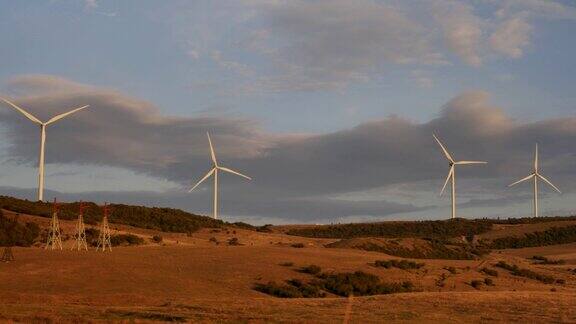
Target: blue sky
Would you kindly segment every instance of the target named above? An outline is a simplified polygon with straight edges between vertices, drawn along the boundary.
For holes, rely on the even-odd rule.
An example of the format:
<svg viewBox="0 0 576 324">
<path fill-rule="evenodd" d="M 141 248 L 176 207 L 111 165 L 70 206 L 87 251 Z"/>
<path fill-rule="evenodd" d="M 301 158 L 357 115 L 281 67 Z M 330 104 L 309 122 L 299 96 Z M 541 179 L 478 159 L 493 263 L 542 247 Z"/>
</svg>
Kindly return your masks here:
<svg viewBox="0 0 576 324">
<path fill-rule="evenodd" d="M 397 118 L 417 129 L 443 123 L 450 101 L 461 110 L 494 107 L 520 131 L 553 121 L 570 123 L 576 104 L 574 85 L 576 46 L 573 35 L 576 25 L 576 4 L 572 1 L 517 0 L 343 1 L 103 1 L 51 1 L 0 1 L 0 50 L 2 61 L 0 94 L 30 103 L 30 110 L 49 116 L 43 109 L 57 112 L 56 103 L 96 100 L 107 108 L 112 119 L 115 113 L 141 105 L 164 123 L 200 125 L 208 119 L 212 131 L 227 132 L 228 137 L 217 138 L 224 157 L 245 167 L 273 160 L 275 149 L 287 145 L 296 152 L 314 143 L 350 135 L 372 123 L 381 123 L 381 135 L 392 133 Z M 101 143 L 79 140 L 76 155 L 68 158 L 67 142 L 49 137 L 49 143 L 60 156 L 49 156 L 48 187 L 70 197 L 122 190 L 136 203 L 152 204 L 149 196 L 137 192 L 153 192 L 170 198 L 158 202 L 208 214 L 210 207 L 202 193 L 181 199 L 178 193 L 202 173 L 208 161 L 203 158 L 206 150 L 203 130 L 189 135 L 190 157 L 171 152 L 169 139 L 161 149 L 170 159 L 154 161 L 155 152 L 143 152 L 139 161 L 119 162 L 114 136 Z M 316 199 L 313 208 L 295 211 L 303 217 L 269 215 L 267 209 L 249 208 L 240 212 L 244 204 L 253 204 L 259 193 L 253 183 L 254 196 L 230 202 L 229 217 L 252 220 L 272 219 L 279 222 L 390 217 L 442 217 L 446 203 L 435 195 L 445 171 L 432 165 L 430 173 L 410 179 L 405 182 L 382 176 L 383 183 L 360 186 L 343 181 L 338 191 L 318 186 L 311 196 L 301 197 L 282 189 L 285 178 L 266 182 L 265 189 L 295 199 Z M 0 177 L 3 187 L 24 189 L 35 187 L 35 149 L 26 150 L 14 148 L 23 142 L 16 136 L 30 131 L 29 145 L 34 145 L 32 130 L 7 107 L 3 107 L 3 162 Z M 507 195 L 501 207 L 469 207 L 473 216 L 522 215 L 526 191 Z M 472 179 L 482 177 L 502 182 L 507 170 L 503 161 L 484 173 L 469 173 L 470 191 L 481 190 L 464 201 L 489 198 Z M 330 218 L 332 195 L 355 201 L 358 209 Z M 395 162 L 379 157 L 361 164 L 360 177 L 371 172 L 387 173 L 386 164 Z M 419 186 L 421 199 L 412 198 L 398 206 L 387 206 L 402 200 L 398 187 Z M 472 156 L 491 153 L 459 142 L 466 134 L 450 134 L 456 146 Z M 563 166 L 568 147 L 552 147 L 547 154 Z M 393 147 L 358 144 L 358 150 L 387 150 L 394 155 Z M 228 194 L 237 196 L 245 184 L 232 179 Z M 144 121 L 125 124 L 137 134 L 150 125 Z M 560 202 L 547 209 L 571 213 L 569 204 Z M 98 161 L 86 151 L 92 144 L 100 153 Z M 304 179 L 323 182 L 317 171 Z M 65 122 L 53 132 L 69 132 Z M 441 167 L 441 155 L 429 156 Z M 566 169 L 560 169 L 558 176 L 573 175 Z M 372 197 L 369 204 L 361 205 L 362 197 Z M 190 172 L 168 171 L 169 166 Z M 277 204 L 278 208 L 288 208 L 293 204 Z M 396 138 L 400 146 L 407 135 Z M 569 127 L 564 135 L 568 138 L 573 134 Z M 327 156 L 343 156 L 329 150 Z M 472 134 L 475 141 L 487 138 Z M 306 162 L 293 167 L 309 168 Z"/>
</svg>

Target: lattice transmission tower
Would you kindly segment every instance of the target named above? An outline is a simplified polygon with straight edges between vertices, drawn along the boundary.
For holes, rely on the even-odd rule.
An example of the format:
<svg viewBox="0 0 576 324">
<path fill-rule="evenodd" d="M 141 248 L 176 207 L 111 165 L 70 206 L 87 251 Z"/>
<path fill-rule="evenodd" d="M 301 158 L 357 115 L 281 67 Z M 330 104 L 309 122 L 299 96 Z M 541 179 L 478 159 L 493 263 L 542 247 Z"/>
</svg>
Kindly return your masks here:
<svg viewBox="0 0 576 324">
<path fill-rule="evenodd" d="M 109 227 L 108 220 L 109 213 L 110 211 L 109 206 L 106 202 L 104 208 L 104 214 L 102 222 L 100 227 L 100 231 L 97 248 L 96 247 L 97 252 L 101 247 L 102 251 L 105 251 L 107 246 L 109 249 L 109 251 L 112 251 L 111 246 L 111 232 Z"/>
<path fill-rule="evenodd" d="M 79 251 L 83 249 L 87 251 L 88 250 L 86 238 L 85 227 L 83 216 L 84 210 L 86 207 L 82 201 L 81 201 L 79 205 L 79 211 L 76 229 L 76 235 L 75 233 L 76 239 L 74 245 L 72 246 L 72 250 L 76 249 L 77 250 Z"/>
<path fill-rule="evenodd" d="M 2 257 L 0 260 L 2 262 L 10 262 L 15 260 L 12 250 L 10 246 L 6 246 L 2 255 Z"/>
<path fill-rule="evenodd" d="M 56 198 L 54 198 L 53 209 L 51 224 L 48 235 L 47 245 L 46 243 L 45 249 L 50 249 L 54 250 L 58 247 L 62 250 L 61 232 L 59 224 L 58 214 L 59 208 Z"/>
</svg>

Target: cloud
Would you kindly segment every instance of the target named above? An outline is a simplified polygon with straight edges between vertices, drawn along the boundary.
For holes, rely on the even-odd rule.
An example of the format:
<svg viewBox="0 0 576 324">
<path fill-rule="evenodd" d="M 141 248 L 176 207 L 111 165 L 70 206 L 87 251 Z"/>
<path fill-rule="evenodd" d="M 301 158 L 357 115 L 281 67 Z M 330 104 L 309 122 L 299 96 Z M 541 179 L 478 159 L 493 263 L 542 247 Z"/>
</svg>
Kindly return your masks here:
<svg viewBox="0 0 576 324">
<path fill-rule="evenodd" d="M 85 9 L 88 10 L 92 10 L 98 8 L 99 5 L 97 0 L 86 0 L 84 1 L 85 5 Z"/>
<path fill-rule="evenodd" d="M 437 133 L 457 159 L 481 159 L 489 161 L 487 166 L 462 168 L 458 177 L 463 181 L 480 178 L 487 179 L 490 185 L 482 184 L 477 199 L 482 199 L 483 193 L 493 195 L 515 178 L 523 176 L 529 170 L 535 141 L 540 143 L 543 169 L 548 178 L 567 192 L 573 191 L 575 156 L 572 145 L 576 140 L 576 118 L 570 117 L 528 123 L 513 120 L 491 102 L 489 93 L 481 91 L 465 92 L 448 101 L 436 118 L 424 123 L 417 123 L 395 116 L 363 123 L 353 128 L 322 134 L 276 134 L 264 131 L 252 120 L 209 117 L 177 117 L 164 115 L 151 103 L 127 96 L 115 90 L 91 86 L 52 76 L 36 75 L 13 78 L 8 84 L 16 102 L 44 119 L 72 107 L 89 103 L 91 108 L 48 127 L 47 162 L 113 166 L 168 180 L 182 186 L 182 197 L 172 194 L 170 200 L 189 208 L 209 211 L 210 191 L 201 186 L 198 192 L 188 195 L 184 189 L 204 174 L 210 165 L 205 131 L 212 132 L 218 155 L 223 165 L 232 167 L 255 178 L 251 182 L 229 175 L 223 175 L 221 192 L 227 208 L 240 215 L 289 219 L 323 219 L 352 216 L 384 217 L 396 214 L 422 210 L 425 206 L 438 204 L 435 190 L 421 189 L 430 199 L 429 203 L 397 203 L 384 196 L 361 201 L 362 192 L 422 182 L 437 182 L 440 186 L 446 171 L 446 163 L 431 135 Z M 10 108 L 3 106 L 0 112 L 10 157 L 35 165 L 37 158 L 38 136 L 36 127 Z M 470 193 L 471 187 L 464 186 L 462 191 Z M 177 199 L 190 200 L 187 204 Z"/>
<path fill-rule="evenodd" d="M 456 1 L 437 1 L 433 2 L 432 12 L 443 31 L 443 35 L 448 48 L 469 65 L 478 67 L 482 64 L 482 60 L 480 51 L 482 34 L 482 20 L 473 13 L 473 7 L 462 2 Z"/>
<path fill-rule="evenodd" d="M 530 44 L 530 32 L 532 31 L 532 27 L 527 20 L 527 15 L 519 15 L 503 21 L 499 24 L 495 32 L 490 36 L 489 41 L 492 49 L 502 54 L 511 58 L 520 58 L 523 54 L 523 49 Z"/>
<path fill-rule="evenodd" d="M 250 13 L 236 42 L 237 46 L 252 55 L 267 68 L 258 70 L 235 89 L 234 93 L 255 94 L 291 91 L 309 91 L 342 90 L 353 84 L 368 82 L 386 75 L 388 71 L 398 66 L 409 66 L 410 70 L 460 64 L 478 68 L 485 64 L 504 58 L 519 59 L 532 44 L 531 36 L 541 19 L 576 19 L 576 8 L 552 1 L 529 0 L 483 1 L 432 0 L 428 1 L 389 1 L 359 0 L 352 2 L 344 0 L 321 0 L 311 1 L 295 0 L 291 1 L 252 1 L 244 2 Z M 430 87 L 431 80 L 420 79 L 419 83 Z"/>
</svg>

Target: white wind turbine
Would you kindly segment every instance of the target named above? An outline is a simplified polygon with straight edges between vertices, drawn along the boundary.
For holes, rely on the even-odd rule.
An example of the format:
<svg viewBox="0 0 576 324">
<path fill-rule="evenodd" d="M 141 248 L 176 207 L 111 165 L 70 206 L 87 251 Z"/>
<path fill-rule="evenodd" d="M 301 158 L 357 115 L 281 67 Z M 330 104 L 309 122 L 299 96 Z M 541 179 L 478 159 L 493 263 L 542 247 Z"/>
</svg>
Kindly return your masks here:
<svg viewBox="0 0 576 324">
<path fill-rule="evenodd" d="M 451 181 L 451 189 L 452 209 L 452 213 L 451 217 L 453 220 L 456 216 L 456 191 L 455 186 L 456 182 L 455 177 L 456 179 L 456 174 L 455 170 L 456 165 L 482 164 L 488 163 L 484 161 L 455 161 L 447 150 L 438 138 L 433 133 L 433 136 L 437 142 L 440 146 L 446 158 L 448 159 L 450 168 L 449 172 L 443 187 L 442 188 L 440 195 L 442 195 L 450 179 Z"/>
<path fill-rule="evenodd" d="M 45 149 L 46 135 L 46 127 L 51 124 L 65 117 L 90 106 L 87 105 L 77 108 L 65 113 L 56 116 L 50 119 L 46 122 L 42 122 L 37 118 L 20 107 L 8 100 L 1 97 L 0 99 L 17 110 L 29 119 L 40 126 L 41 133 L 40 142 L 39 170 L 38 183 L 38 200 L 43 202 L 44 180 Z"/>
<path fill-rule="evenodd" d="M 207 133 L 210 149 L 211 157 L 213 164 L 212 169 L 195 185 L 188 191 L 190 192 L 192 191 L 213 174 L 214 176 L 214 192 L 213 211 L 213 215 L 214 219 L 218 219 L 218 173 L 220 170 L 240 176 L 245 178 L 249 180 L 253 180 L 251 178 L 238 172 L 228 168 L 220 166 L 217 161 L 214 149 L 211 140 L 209 133 Z"/>
<path fill-rule="evenodd" d="M 538 217 L 538 179 L 540 179 L 547 183 L 559 193 L 562 193 L 559 189 L 546 178 L 539 173 L 539 163 L 538 148 L 538 144 L 536 144 L 534 158 L 533 171 L 530 175 L 520 180 L 509 185 L 510 188 L 515 185 L 528 180 L 533 179 L 533 195 L 534 193 L 533 202 L 533 211 L 534 217 Z"/>
</svg>

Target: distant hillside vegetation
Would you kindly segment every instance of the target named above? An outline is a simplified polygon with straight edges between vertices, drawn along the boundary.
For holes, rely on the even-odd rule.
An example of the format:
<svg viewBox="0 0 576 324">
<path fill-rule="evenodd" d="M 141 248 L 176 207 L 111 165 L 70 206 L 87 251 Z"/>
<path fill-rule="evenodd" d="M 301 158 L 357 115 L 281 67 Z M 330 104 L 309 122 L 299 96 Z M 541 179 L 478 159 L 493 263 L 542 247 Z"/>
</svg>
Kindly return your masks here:
<svg viewBox="0 0 576 324">
<path fill-rule="evenodd" d="M 112 223 L 128 225 L 141 228 L 158 230 L 166 232 L 172 232 L 187 233 L 194 232 L 202 228 L 216 228 L 221 227 L 226 224 L 220 220 L 215 220 L 208 217 L 191 214 L 178 209 L 137 206 L 132 206 L 120 204 L 111 204 L 109 220 Z M 53 208 L 52 203 L 42 202 L 35 202 L 4 196 L 0 196 L 0 207 L 13 212 L 45 217 L 51 217 Z M 101 221 L 103 214 L 103 208 L 91 202 L 85 202 L 84 218 L 87 224 L 96 224 Z M 59 218 L 69 220 L 77 219 L 79 207 L 79 202 L 72 203 L 60 203 Z"/>
<path fill-rule="evenodd" d="M 347 224 L 315 226 L 289 229 L 286 233 L 290 235 L 318 238 L 342 238 L 374 237 L 397 238 L 406 238 L 410 237 L 419 238 L 450 238 L 460 236 L 468 236 L 480 234 L 487 232 L 491 229 L 493 224 L 487 220 L 477 220 L 455 219 L 454 220 L 434 221 L 413 221 L 370 223 Z"/>
<path fill-rule="evenodd" d="M 571 243 L 576 242 L 576 225 L 570 225 L 572 226 L 560 227 L 553 227 L 544 231 L 538 231 L 530 233 L 526 233 L 523 237 L 505 237 L 494 239 L 489 246 L 494 249 L 521 248 L 553 245 Z"/>
<path fill-rule="evenodd" d="M 11 219 L 4 216 L 0 209 L 0 246 L 21 246 L 26 247 L 32 245 L 40 233 L 40 229 L 38 225 L 34 223 L 30 223 L 22 224 L 15 219 Z"/>
</svg>

